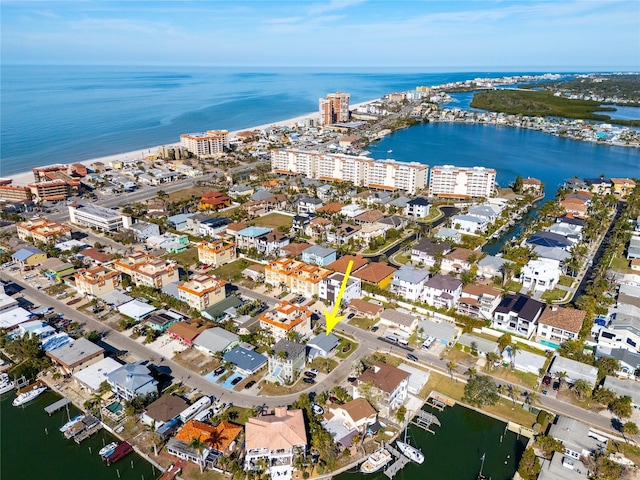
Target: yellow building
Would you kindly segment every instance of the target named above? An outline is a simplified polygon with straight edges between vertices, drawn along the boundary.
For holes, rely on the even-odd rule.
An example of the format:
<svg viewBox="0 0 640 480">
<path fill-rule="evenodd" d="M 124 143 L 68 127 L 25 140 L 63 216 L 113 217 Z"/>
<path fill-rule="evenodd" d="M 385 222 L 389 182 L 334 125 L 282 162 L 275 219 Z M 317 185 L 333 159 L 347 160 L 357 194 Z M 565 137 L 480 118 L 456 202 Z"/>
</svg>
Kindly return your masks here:
<svg viewBox="0 0 640 480">
<path fill-rule="evenodd" d="M 186 302 L 193 309 L 200 311 L 225 299 L 226 298 L 225 287 L 226 281 L 207 275 L 200 275 L 195 278 L 178 286 L 178 298 L 182 301 Z"/>
<path fill-rule="evenodd" d="M 121 273 L 117 271 L 111 270 L 101 266 L 97 266 L 91 268 L 79 270 L 75 275 L 75 280 L 76 290 L 80 293 L 97 297 L 110 293 L 120 285 L 121 281 Z"/>
<path fill-rule="evenodd" d="M 236 248 L 235 243 L 222 240 L 214 240 L 209 242 L 202 242 L 197 245 L 199 262 L 207 265 L 218 266 L 228 263 L 236 259 Z"/>
<path fill-rule="evenodd" d="M 634 181 L 630 179 L 626 178 L 611 178 L 611 182 L 613 186 L 613 193 L 623 198 L 627 197 L 632 191 L 636 185 Z"/>
<path fill-rule="evenodd" d="M 291 292 L 311 297 L 319 294 L 319 288 L 323 279 L 329 276 L 332 272 L 328 269 L 287 258 L 280 258 L 270 262 L 265 267 L 265 283 L 271 284 L 275 286 L 284 285 Z"/>
<path fill-rule="evenodd" d="M 16 224 L 18 237 L 22 240 L 26 240 L 30 238 L 35 242 L 39 242 L 48 243 L 56 241 L 61 238 L 70 235 L 71 229 L 69 226 L 52 221 L 45 218 L 37 218 L 39 219 L 30 220 Z"/>
<path fill-rule="evenodd" d="M 138 285 L 161 289 L 168 284 L 179 281 L 179 274 L 178 265 L 174 262 L 159 259 L 152 255 L 137 251 L 125 258 L 117 260 L 113 263 L 113 267 L 117 270 L 130 276 L 133 284 Z"/>
</svg>

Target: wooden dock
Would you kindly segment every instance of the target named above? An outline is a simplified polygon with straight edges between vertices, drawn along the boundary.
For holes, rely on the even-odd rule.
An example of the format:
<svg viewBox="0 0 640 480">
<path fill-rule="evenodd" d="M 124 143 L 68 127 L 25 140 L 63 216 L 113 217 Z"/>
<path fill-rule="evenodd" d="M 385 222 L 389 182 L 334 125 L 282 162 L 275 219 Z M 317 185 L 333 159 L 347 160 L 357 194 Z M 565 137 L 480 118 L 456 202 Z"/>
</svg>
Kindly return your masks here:
<svg viewBox="0 0 640 480">
<path fill-rule="evenodd" d="M 60 400 L 59 400 L 52 404 L 44 408 L 46 409 L 44 409 L 51 417 L 51 414 L 63 408 L 72 402 L 71 401 L 71 400 L 65 397 Z"/>
<path fill-rule="evenodd" d="M 78 444 L 79 444 L 84 440 L 90 437 L 102 428 L 102 427 L 101 423 L 97 423 L 85 429 L 77 435 L 74 437 L 74 441 Z"/>
<path fill-rule="evenodd" d="M 419 410 L 416 415 L 411 422 L 413 424 L 435 435 L 435 432 L 429 428 L 433 424 L 441 426 L 439 419 L 434 415 L 423 410 Z"/>
<path fill-rule="evenodd" d="M 439 411 L 443 411 L 446 406 L 455 406 L 456 402 L 455 400 L 451 398 L 434 391 L 432 391 L 427 399 L 426 403 L 431 406 L 439 410 Z"/>
<path fill-rule="evenodd" d="M 396 461 L 387 468 L 385 469 L 384 473 L 390 480 L 411 461 L 408 458 L 389 444 L 388 443 L 385 447 L 392 455 L 396 457 Z"/>
</svg>

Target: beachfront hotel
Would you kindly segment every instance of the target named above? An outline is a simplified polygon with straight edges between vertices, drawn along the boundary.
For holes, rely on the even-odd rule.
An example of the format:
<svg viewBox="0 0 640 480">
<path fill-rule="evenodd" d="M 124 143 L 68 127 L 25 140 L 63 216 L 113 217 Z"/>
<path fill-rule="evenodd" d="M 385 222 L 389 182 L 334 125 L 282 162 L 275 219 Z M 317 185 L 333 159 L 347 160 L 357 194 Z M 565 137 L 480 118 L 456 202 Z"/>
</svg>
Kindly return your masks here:
<svg viewBox="0 0 640 480">
<path fill-rule="evenodd" d="M 362 156 L 313 152 L 295 149 L 274 149 L 271 153 L 272 172 L 289 175 L 300 174 L 310 178 L 326 181 L 345 182 L 351 182 L 355 185 L 380 190 L 393 191 L 402 190 L 414 194 L 427 186 L 428 165 L 416 162 L 400 162 L 393 160 L 377 160 Z"/>
<path fill-rule="evenodd" d="M 326 95 L 326 98 L 319 98 L 320 126 L 335 124 L 336 123 L 349 121 L 349 104 L 350 94 L 346 93 L 337 92 Z"/>
<path fill-rule="evenodd" d="M 211 155 L 215 155 L 223 153 L 225 148 L 229 148 L 229 135 L 227 130 L 222 130 L 218 131 L 214 130 L 209 130 L 204 133 L 182 134 L 180 137 L 180 145 L 185 148 L 190 152 L 198 157 Z"/>
<path fill-rule="evenodd" d="M 431 168 L 429 184 L 429 196 L 434 197 L 457 198 L 472 198 L 491 197 L 495 187 L 496 173 L 495 169 L 480 167 L 458 167 L 450 165 L 436 166 Z"/>
</svg>

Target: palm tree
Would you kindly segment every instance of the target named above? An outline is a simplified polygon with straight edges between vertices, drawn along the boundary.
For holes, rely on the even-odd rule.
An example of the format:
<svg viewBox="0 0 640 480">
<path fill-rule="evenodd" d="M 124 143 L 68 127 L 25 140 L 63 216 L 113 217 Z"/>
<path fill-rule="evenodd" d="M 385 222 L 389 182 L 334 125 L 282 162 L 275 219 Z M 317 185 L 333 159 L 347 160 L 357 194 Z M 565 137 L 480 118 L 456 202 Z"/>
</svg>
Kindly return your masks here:
<svg viewBox="0 0 640 480">
<path fill-rule="evenodd" d="M 447 368 L 450 374 L 452 381 L 453 379 L 453 373 L 457 367 L 457 364 L 452 360 L 447 363 Z"/>
<path fill-rule="evenodd" d="M 466 370 L 465 375 L 466 373 L 469 377 L 470 378 L 474 377 L 477 373 L 477 371 L 474 367 L 470 367 Z"/>
<path fill-rule="evenodd" d="M 517 344 L 518 343 L 514 343 L 510 345 L 511 353 L 511 367 L 514 368 L 515 366 L 515 359 L 516 355 L 520 348 Z"/>
<path fill-rule="evenodd" d="M 586 398 L 593 389 L 593 385 L 586 380 L 582 379 L 577 379 L 573 386 L 573 389 L 577 397 L 582 400 Z"/>
<path fill-rule="evenodd" d="M 200 437 L 193 437 L 188 445 L 188 448 L 196 450 L 198 459 L 198 463 L 200 467 L 200 472 L 203 473 L 204 466 L 204 462 L 203 453 L 209 446 L 209 445 L 201 440 Z"/>
<path fill-rule="evenodd" d="M 510 391 L 510 393 L 515 407 L 516 399 L 517 395 L 520 393 L 520 389 L 516 386 L 511 386 Z"/>
<path fill-rule="evenodd" d="M 486 354 L 486 368 L 488 372 L 491 372 L 494 366 L 495 362 L 499 361 L 501 357 L 500 356 L 500 355 L 495 352 L 490 352 Z"/>
<path fill-rule="evenodd" d="M 560 390 L 561 385 L 562 387 L 563 380 L 567 377 L 567 373 L 563 371 L 559 372 L 557 372 L 556 374 L 559 384 L 558 386 Z"/>
</svg>

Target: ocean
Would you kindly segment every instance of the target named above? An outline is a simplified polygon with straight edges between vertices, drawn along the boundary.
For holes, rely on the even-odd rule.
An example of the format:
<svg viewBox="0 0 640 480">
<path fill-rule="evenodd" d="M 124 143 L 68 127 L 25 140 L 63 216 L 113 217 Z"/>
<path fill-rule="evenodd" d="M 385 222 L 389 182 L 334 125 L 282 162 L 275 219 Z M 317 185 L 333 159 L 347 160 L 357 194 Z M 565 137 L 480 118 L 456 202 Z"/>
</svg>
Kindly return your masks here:
<svg viewBox="0 0 640 480">
<path fill-rule="evenodd" d="M 492 77 L 534 72 L 470 72 L 444 73 L 405 71 L 328 71 L 324 69 L 229 68 L 78 66 L 22 66 L 3 65 L 1 86 L 2 126 L 0 134 L 0 175 L 5 177 L 44 164 L 73 162 L 178 142 L 180 134 L 215 129 L 236 130 L 277 121 L 317 111 L 319 98 L 337 90 L 350 93 L 352 104 L 381 97 L 385 93 L 410 90 L 419 85 L 433 85 L 479 77 Z"/>
</svg>

